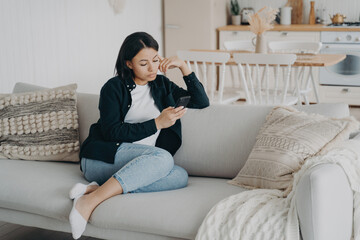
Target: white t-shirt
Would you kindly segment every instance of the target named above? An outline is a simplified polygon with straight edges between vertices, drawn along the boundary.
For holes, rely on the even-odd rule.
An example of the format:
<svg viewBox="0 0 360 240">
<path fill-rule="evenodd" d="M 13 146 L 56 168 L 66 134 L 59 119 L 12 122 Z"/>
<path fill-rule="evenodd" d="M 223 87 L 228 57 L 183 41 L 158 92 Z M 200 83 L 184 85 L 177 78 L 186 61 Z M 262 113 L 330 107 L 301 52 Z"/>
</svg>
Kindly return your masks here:
<svg viewBox="0 0 360 240">
<path fill-rule="evenodd" d="M 139 123 L 144 122 L 148 120 L 153 119 L 159 116 L 160 112 L 158 108 L 155 104 L 154 100 L 151 94 L 150 87 L 147 83 L 146 85 L 138 85 L 131 91 L 132 103 L 130 108 L 125 117 L 124 122 L 131 123 Z M 147 145 L 155 146 L 156 141 L 160 131 L 159 129 L 155 134 L 140 140 L 132 143 L 144 144 Z"/>
</svg>

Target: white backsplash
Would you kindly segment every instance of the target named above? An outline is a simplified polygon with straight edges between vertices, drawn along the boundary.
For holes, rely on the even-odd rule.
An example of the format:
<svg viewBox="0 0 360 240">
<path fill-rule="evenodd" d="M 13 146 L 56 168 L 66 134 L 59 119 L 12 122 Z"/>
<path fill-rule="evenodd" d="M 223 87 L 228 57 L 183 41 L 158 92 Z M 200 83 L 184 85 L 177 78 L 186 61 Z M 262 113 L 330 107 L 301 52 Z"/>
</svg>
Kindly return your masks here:
<svg viewBox="0 0 360 240">
<path fill-rule="evenodd" d="M 315 0 L 315 9 L 325 9 L 324 13 L 327 23 L 331 23 L 329 16 L 329 14 L 334 15 L 332 14 L 340 13 L 346 15 L 345 21 L 359 21 L 360 13 L 360 0 Z M 264 6 L 270 6 L 273 8 L 280 8 L 286 4 L 287 0 L 239 0 L 239 4 L 241 9 L 245 7 L 252 7 L 256 12 Z M 310 10 L 310 0 L 303 0 L 304 9 L 303 11 L 304 15 L 303 20 L 304 18 L 304 23 L 308 23 L 308 19 Z"/>
</svg>

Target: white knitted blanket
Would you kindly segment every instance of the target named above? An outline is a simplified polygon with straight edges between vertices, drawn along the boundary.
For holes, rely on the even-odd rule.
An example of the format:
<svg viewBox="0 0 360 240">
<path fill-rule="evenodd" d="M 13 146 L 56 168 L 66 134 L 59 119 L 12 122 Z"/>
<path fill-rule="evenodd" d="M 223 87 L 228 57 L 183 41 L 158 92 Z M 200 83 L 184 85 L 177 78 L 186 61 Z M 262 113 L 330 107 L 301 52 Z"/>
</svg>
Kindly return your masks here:
<svg viewBox="0 0 360 240">
<path fill-rule="evenodd" d="M 332 163 L 337 164 L 342 167 L 347 176 L 354 194 L 353 229 L 353 236 L 355 240 L 360 240 L 360 145 L 360 141 L 356 140 L 350 140 L 340 144 L 324 155 L 314 157 L 307 159 L 300 170 L 294 175 L 293 188 L 286 198 L 283 197 L 284 193 L 278 190 L 261 189 L 245 191 L 227 198 L 221 201 L 212 208 L 204 220 L 197 233 L 196 240 L 232 240 L 236 239 L 247 240 L 300 240 L 298 217 L 294 196 L 298 184 L 302 176 L 311 168 L 319 164 L 328 163 Z"/>
</svg>

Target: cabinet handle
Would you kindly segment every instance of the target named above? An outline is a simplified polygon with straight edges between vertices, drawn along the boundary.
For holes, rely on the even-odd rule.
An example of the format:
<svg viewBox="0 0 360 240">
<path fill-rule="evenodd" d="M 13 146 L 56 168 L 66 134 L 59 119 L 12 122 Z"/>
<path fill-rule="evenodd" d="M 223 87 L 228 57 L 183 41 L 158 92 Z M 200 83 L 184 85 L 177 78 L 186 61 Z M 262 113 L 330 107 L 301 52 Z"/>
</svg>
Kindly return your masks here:
<svg viewBox="0 0 360 240">
<path fill-rule="evenodd" d="M 344 93 L 349 93 L 350 91 L 350 89 L 348 88 L 343 88 L 341 91 Z"/>
<path fill-rule="evenodd" d="M 166 23 L 165 28 L 170 29 L 180 29 L 180 26 L 178 25 L 171 24 L 167 24 Z"/>
<path fill-rule="evenodd" d="M 283 32 L 282 31 L 281 36 L 287 36 L 288 34 L 288 32 Z"/>
</svg>

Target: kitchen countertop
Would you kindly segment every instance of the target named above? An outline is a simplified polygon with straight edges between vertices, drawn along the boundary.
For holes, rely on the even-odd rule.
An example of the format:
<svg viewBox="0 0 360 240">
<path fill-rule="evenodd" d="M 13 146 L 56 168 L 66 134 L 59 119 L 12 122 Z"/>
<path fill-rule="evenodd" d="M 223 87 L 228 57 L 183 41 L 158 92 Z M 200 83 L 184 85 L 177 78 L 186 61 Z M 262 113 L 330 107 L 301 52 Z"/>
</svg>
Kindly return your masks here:
<svg viewBox="0 0 360 240">
<path fill-rule="evenodd" d="M 347 31 L 356 32 L 360 32 L 360 27 L 327 27 L 327 25 L 317 24 L 312 25 L 308 24 L 300 24 L 284 25 L 276 24 L 273 29 L 269 30 L 270 31 L 318 31 L 335 31 L 339 32 L 339 31 L 343 32 Z M 218 31 L 246 31 L 250 30 L 249 25 L 229 25 L 217 28 Z"/>
</svg>

